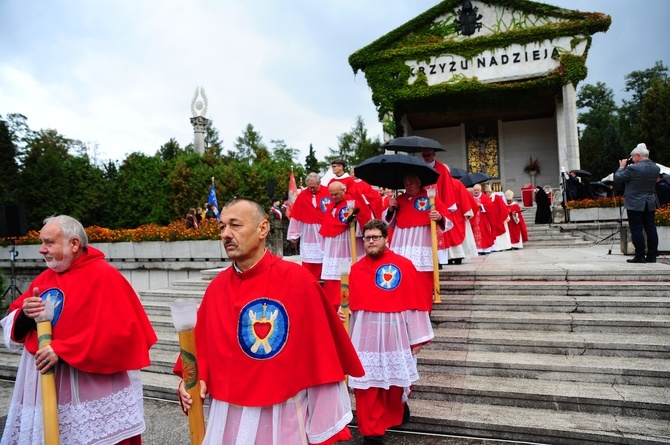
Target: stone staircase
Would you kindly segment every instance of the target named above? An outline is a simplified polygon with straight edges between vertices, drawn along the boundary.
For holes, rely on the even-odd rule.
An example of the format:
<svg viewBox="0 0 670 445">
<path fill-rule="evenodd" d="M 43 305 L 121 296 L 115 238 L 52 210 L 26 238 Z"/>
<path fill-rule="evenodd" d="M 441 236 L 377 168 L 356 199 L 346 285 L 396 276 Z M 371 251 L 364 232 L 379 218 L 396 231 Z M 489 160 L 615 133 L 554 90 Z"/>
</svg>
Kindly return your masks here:
<svg viewBox="0 0 670 445">
<path fill-rule="evenodd" d="M 636 268 L 590 265 L 591 259 L 581 257 L 578 241 L 573 236 L 559 243 L 574 250 L 548 248 L 501 252 L 470 260 L 459 266 L 447 266 L 441 273 L 442 303 L 435 305 L 431 316 L 437 337 L 417 357 L 422 379 L 414 386 L 411 402 L 412 418 L 402 429 L 417 432 L 557 444 L 670 444 L 670 311 L 669 268 L 659 263 Z M 172 325 L 168 303 L 177 298 L 200 298 L 217 270 L 202 271 L 202 278 L 173 282 L 169 289 L 141 292 L 141 298 L 160 339 L 151 352 L 152 365 L 143 371 L 145 396 L 175 401 L 178 379 L 170 373 L 178 353 L 178 337 Z M 0 349 L 0 377 L 14 378 L 19 356 Z M 528 225 L 532 231 L 541 226 Z"/>
</svg>

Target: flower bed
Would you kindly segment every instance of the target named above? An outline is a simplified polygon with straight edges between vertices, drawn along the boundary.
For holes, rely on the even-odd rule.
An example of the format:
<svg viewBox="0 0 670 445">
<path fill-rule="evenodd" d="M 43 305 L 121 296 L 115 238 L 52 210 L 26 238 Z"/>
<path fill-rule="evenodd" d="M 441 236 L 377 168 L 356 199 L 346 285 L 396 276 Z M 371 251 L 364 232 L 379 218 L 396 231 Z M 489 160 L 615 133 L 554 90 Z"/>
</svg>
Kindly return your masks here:
<svg viewBox="0 0 670 445">
<path fill-rule="evenodd" d="M 161 241 L 165 242 L 176 241 L 211 240 L 220 240 L 220 229 L 216 219 L 203 219 L 198 229 L 186 228 L 186 221 L 182 219 L 165 226 L 160 226 L 153 224 L 144 225 L 134 229 L 122 229 L 114 230 L 96 226 L 92 226 L 85 229 L 90 243 L 144 242 L 149 241 Z M 16 239 L 16 245 L 31 244 L 40 244 L 39 231 L 32 230 L 26 236 Z M 7 242 L 0 239 L 0 244 L 7 245 Z"/>
<path fill-rule="evenodd" d="M 616 197 L 614 198 L 607 198 L 589 199 L 570 201 L 566 203 L 566 209 L 570 211 L 570 217 L 571 221 L 602 220 L 615 220 L 619 218 L 618 213 L 611 210 L 603 210 L 608 208 L 623 207 L 623 197 Z M 656 210 L 655 221 L 657 226 L 670 226 L 670 205 L 667 205 Z M 594 209 L 590 212 L 578 212 L 583 209 Z M 626 212 L 622 213 L 623 219 L 626 219 Z M 581 213 L 588 214 L 582 218 Z"/>
</svg>

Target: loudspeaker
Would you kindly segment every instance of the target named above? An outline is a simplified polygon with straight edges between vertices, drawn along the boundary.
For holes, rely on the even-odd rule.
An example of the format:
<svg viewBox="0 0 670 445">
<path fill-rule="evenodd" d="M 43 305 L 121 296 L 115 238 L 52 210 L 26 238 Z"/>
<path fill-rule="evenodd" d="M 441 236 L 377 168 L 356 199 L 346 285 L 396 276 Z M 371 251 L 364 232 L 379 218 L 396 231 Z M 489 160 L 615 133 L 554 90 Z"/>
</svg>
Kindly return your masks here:
<svg viewBox="0 0 670 445">
<path fill-rule="evenodd" d="M 0 237 L 10 238 L 17 237 L 21 237 L 27 235 L 27 228 L 25 212 L 25 206 L 22 204 L 15 204 L 13 205 L 0 205 Z"/>
<path fill-rule="evenodd" d="M 276 185 L 276 180 L 274 179 L 269 179 L 267 185 L 267 196 L 269 197 L 273 197 Z"/>
</svg>

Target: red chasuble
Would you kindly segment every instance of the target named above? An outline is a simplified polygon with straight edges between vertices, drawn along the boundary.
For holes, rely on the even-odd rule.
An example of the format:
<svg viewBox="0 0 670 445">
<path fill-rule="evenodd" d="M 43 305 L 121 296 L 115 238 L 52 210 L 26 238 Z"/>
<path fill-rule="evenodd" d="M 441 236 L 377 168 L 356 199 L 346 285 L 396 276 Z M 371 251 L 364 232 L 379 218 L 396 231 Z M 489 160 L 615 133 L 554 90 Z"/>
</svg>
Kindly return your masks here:
<svg viewBox="0 0 670 445">
<path fill-rule="evenodd" d="M 511 244 L 518 244 L 520 241 L 524 243 L 528 241 L 528 234 L 527 229 L 521 208 L 516 202 L 508 206 L 510 219 L 508 226 Z M 518 220 L 518 223 L 514 220 Z"/>
<path fill-rule="evenodd" d="M 53 339 L 51 346 L 59 357 L 73 367 L 85 372 L 107 374 L 143 368 L 150 365 L 149 348 L 156 342 L 157 338 L 138 297 L 128 281 L 112 266 L 107 263 L 102 252 L 88 245 L 83 255 L 76 259 L 70 268 L 64 273 L 57 273 L 50 269 L 43 272 L 31 283 L 27 291 L 11 304 L 10 311 L 22 308 L 23 299 L 32 296 L 34 287 L 38 288 L 43 299 L 53 299 L 57 304 L 53 323 Z M 24 340 L 26 350 L 34 355 L 38 348 L 37 330 L 31 330 Z"/>
<path fill-rule="evenodd" d="M 349 215 L 347 208 L 348 205 L 347 200 L 356 200 L 355 207 L 360 210 L 356 218 L 361 228 L 371 219 L 369 207 L 363 202 L 345 193 L 344 199 L 338 204 L 332 202 L 326 210 L 319 233 L 323 236 L 328 237 L 333 237 L 342 233 L 350 227 L 345 221 Z"/>
<path fill-rule="evenodd" d="M 350 307 L 352 311 L 360 310 L 389 313 L 410 310 L 431 311 L 432 302 L 424 298 L 421 291 L 424 287 L 419 282 L 418 273 L 410 260 L 395 253 L 387 248 L 379 258 L 373 258 L 367 255 L 352 265 L 349 279 L 350 301 Z"/>
<path fill-rule="evenodd" d="M 239 273 L 232 266 L 220 273 L 208 286 L 199 309 L 195 331 L 200 379 L 205 381 L 212 397 L 218 400 L 243 406 L 268 406 L 283 402 L 307 387 L 342 381 L 345 375 L 362 376 L 364 371 L 343 325 L 318 282 L 307 270 L 297 264 L 281 260 L 267 251 L 262 259 L 249 270 Z M 182 376 L 181 357 L 175 365 L 175 373 Z"/>
<path fill-rule="evenodd" d="M 321 224 L 325 210 L 327 209 L 331 202 L 331 199 L 327 187 L 321 185 L 319 190 L 315 196 L 307 189 L 303 190 L 298 194 L 291 211 L 291 217 L 305 224 Z M 313 197 L 316 202 L 316 207 L 313 203 Z"/>
</svg>

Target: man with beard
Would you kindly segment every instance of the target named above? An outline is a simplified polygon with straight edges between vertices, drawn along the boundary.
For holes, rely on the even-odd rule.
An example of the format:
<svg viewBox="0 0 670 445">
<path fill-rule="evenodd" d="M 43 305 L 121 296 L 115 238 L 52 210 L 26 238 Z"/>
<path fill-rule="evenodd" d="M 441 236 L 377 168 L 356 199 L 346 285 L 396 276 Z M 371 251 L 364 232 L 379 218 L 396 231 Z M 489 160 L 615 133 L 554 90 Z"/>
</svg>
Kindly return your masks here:
<svg viewBox="0 0 670 445">
<path fill-rule="evenodd" d="M 387 249 L 387 226 L 383 221 L 372 219 L 363 227 L 366 256 L 352 266 L 349 280 L 351 319 L 351 339 L 365 370 L 365 376 L 351 376 L 348 383 L 354 390 L 359 431 L 364 437 L 364 444 L 382 444 L 385 433 L 388 428 L 406 423 L 409 419 L 409 409 L 406 402 L 410 393 L 410 386 L 419 379 L 415 356 L 434 336 L 429 315 L 431 303 L 417 291 L 419 284 L 416 270 L 410 260 Z"/>
<path fill-rule="evenodd" d="M 45 258 L 48 268 L 31 283 L 27 291 L 11 304 L 8 316 L 2 320 L 5 344 L 11 350 L 23 349 L 2 443 L 44 444 L 41 393 L 38 388 L 41 373 L 56 372 L 60 438 L 65 443 L 78 443 L 85 436 L 88 443 L 139 445 L 145 426 L 143 415 L 143 395 L 140 369 L 150 365 L 149 350 L 157 338 L 138 297 L 121 273 L 106 262 L 102 252 L 90 246 L 83 226 L 74 218 L 62 215 L 45 219 L 40 235 L 41 245 L 39 251 Z M 45 300 L 54 302 L 52 344 L 39 348 L 35 319 L 45 310 Z"/>
<path fill-rule="evenodd" d="M 353 419 L 344 374 L 362 376 L 363 370 L 344 328 L 319 284 L 307 270 L 299 265 L 279 258 L 269 252 L 264 245 L 270 228 L 263 207 L 254 201 L 239 198 L 228 202 L 221 211 L 219 222 L 224 247 L 233 264 L 212 280 L 205 293 L 198 311 L 195 331 L 201 397 L 212 396 L 204 444 L 268 444 L 281 445 L 331 443 L 352 438 L 347 425 Z M 192 400 L 181 381 L 179 385 L 179 397 L 185 410 L 191 409 Z M 174 371 L 183 377 L 182 361 L 178 358 Z"/>
</svg>

